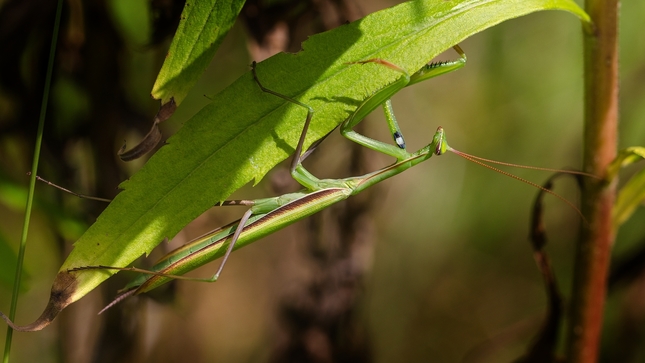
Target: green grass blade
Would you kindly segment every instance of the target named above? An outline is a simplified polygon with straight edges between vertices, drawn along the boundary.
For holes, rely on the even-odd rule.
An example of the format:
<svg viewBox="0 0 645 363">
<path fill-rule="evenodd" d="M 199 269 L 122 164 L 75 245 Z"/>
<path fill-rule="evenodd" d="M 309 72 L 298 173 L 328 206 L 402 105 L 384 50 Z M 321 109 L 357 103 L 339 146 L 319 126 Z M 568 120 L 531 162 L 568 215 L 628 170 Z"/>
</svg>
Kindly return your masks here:
<svg viewBox="0 0 645 363">
<path fill-rule="evenodd" d="M 205 70 L 212 59 L 217 49 L 234 23 L 245 1 L 241 0 L 201 0 L 197 1 L 187 1 L 181 15 L 180 23 L 172 42 L 166 58 L 153 87 L 152 96 L 164 104 L 174 98 L 176 105 L 180 104 Z"/>
<path fill-rule="evenodd" d="M 0 233 L 0 289 L 4 289 L 6 285 L 8 287 L 13 286 L 15 276 L 17 261 L 18 259 L 16 254 L 3 234 Z M 23 281 L 20 287 L 20 291 L 26 291 L 24 279 L 27 275 L 25 271 L 23 271 Z"/>
<path fill-rule="evenodd" d="M 19 294 L 21 283 L 24 258 L 34 196 L 35 186 L 41 147 L 50 88 L 56 51 L 57 38 L 60 24 L 63 0 L 58 0 L 48 62 L 45 82 L 40 114 L 34 150 L 28 196 L 27 197 L 23 227 L 17 260 L 15 274 L 9 318 L 14 319 L 17 308 Z M 10 356 L 13 332 L 12 328 L 8 326 L 6 335 L 3 362 L 8 363 Z"/>
<path fill-rule="evenodd" d="M 147 254 L 166 237 L 171 238 L 192 220 L 237 189 L 251 181 L 258 182 L 272 167 L 292 154 L 307 112 L 273 96 L 262 93 L 254 82 L 249 71 L 215 97 L 211 103 L 199 112 L 151 158 L 139 172 L 120 186 L 124 189 L 78 241 L 62 266 L 52 289 L 52 300 L 39 320 L 25 329 L 41 329 L 64 307 L 82 297 L 115 272 L 111 271 L 85 271 L 72 276 L 66 272 L 68 268 L 91 265 L 126 266 L 143 254 Z M 413 73 L 438 54 L 468 37 L 500 22 L 536 11 L 553 9 L 570 11 L 583 20 L 588 20 L 586 14 L 571 0 L 485 0 L 471 1 L 417 0 L 372 14 L 360 20 L 312 37 L 303 44 L 303 51 L 296 54 L 280 54 L 258 64 L 258 74 L 265 86 L 311 105 L 316 111 L 310 130 L 308 144 L 325 135 L 351 114 L 363 99 L 398 78 L 399 74 L 375 65 L 349 65 L 345 63 L 377 57 L 386 59 Z"/>
</svg>

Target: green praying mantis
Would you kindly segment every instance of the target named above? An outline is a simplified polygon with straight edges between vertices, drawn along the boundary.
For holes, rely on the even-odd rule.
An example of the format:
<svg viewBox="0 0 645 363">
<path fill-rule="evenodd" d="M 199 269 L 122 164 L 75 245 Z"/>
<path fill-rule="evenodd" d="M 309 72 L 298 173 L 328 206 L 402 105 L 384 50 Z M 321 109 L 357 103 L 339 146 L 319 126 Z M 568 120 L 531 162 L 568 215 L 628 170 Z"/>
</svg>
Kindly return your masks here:
<svg viewBox="0 0 645 363">
<path fill-rule="evenodd" d="M 412 75 L 395 65 L 382 59 L 371 59 L 353 64 L 378 63 L 402 73 L 402 77 L 367 98 L 357 108 L 340 126 L 340 131 L 343 136 L 363 146 L 396 158 L 396 163 L 366 175 L 341 179 L 319 179 L 306 170 L 302 163 L 324 138 L 319 141 L 303 153 L 303 147 L 309 126 L 315 111 L 308 105 L 264 87 L 257 76 L 255 62 L 252 66 L 254 80 L 263 91 L 284 99 L 307 110 L 307 114 L 290 168 L 291 176 L 304 187 L 303 191 L 265 199 L 226 201 L 222 205 L 244 205 L 250 207 L 239 220 L 203 235 L 164 256 L 149 271 L 132 267 L 86 266 L 71 269 L 70 272 L 91 269 L 112 269 L 133 271 L 141 273 L 124 288 L 114 301 L 104 308 L 102 312 L 127 297 L 149 291 L 173 279 L 182 279 L 207 282 L 217 281 L 232 251 L 248 244 L 363 191 L 373 185 L 400 173 L 436 154 L 440 155 L 450 149 L 446 142 L 444 130 L 439 126 L 430 144 L 413 153 L 406 152 L 403 136 L 392 109 L 390 98 L 402 88 L 461 68 L 466 64 L 466 55 L 458 45 L 454 49 L 460 56 L 459 60 L 428 64 Z M 354 131 L 354 127 L 382 103 L 384 107 L 387 124 L 396 146 L 369 138 Z M 224 255 L 217 272 L 211 277 L 203 279 L 186 277 L 182 275 Z"/>
<path fill-rule="evenodd" d="M 432 157 L 450 151 L 475 162 L 544 190 L 563 200 L 580 213 L 575 206 L 560 196 L 533 183 L 483 163 L 492 161 L 463 153 L 452 148 L 447 144 L 444 130 L 439 127 L 428 145 L 412 153 L 406 151 L 403 137 L 393 112 L 390 98 L 400 90 L 413 84 L 459 69 L 466 64 L 466 55 L 458 45 L 453 47 L 461 58 L 452 61 L 428 64 L 412 75 L 396 65 L 381 59 L 371 59 L 351 63 L 347 66 L 376 63 L 401 73 L 400 78 L 365 99 L 358 107 L 340 126 L 340 131 L 343 136 L 363 146 L 395 158 L 394 164 L 364 175 L 340 179 L 319 179 L 310 173 L 301 163 L 313 151 L 324 138 L 303 153 L 303 147 L 309 126 L 315 111 L 308 105 L 264 87 L 257 76 L 255 62 L 252 67 L 255 82 L 264 92 L 272 94 L 307 110 L 304 126 L 290 166 L 291 175 L 304 188 L 301 192 L 290 193 L 275 197 L 253 200 L 226 201 L 221 204 L 250 206 L 241 219 L 203 235 L 164 256 L 149 271 L 133 267 L 84 266 L 68 269 L 69 273 L 81 273 L 88 269 L 133 271 L 139 273 L 102 312 L 130 296 L 147 292 L 174 279 L 210 282 L 217 281 L 232 251 L 242 247 L 343 200 L 404 171 Z M 379 105 L 383 105 L 387 123 L 394 141 L 395 145 L 372 139 L 356 132 L 352 129 Z M 223 256 L 222 261 L 216 273 L 210 278 L 194 278 L 181 275 Z M 553 171 L 562 171 L 554 169 L 528 167 L 534 169 Z M 564 171 L 570 173 L 589 175 L 581 172 Z M 519 166 L 514 164 L 500 163 L 506 165 Z"/>
</svg>

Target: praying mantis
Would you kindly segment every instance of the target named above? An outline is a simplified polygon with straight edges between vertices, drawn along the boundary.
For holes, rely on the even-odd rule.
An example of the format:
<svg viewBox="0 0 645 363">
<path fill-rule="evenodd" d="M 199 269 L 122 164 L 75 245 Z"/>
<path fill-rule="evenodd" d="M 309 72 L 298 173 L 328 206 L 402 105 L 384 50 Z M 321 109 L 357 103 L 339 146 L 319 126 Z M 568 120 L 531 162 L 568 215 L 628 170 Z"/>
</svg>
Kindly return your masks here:
<svg viewBox="0 0 645 363">
<path fill-rule="evenodd" d="M 122 290 L 115 300 L 100 312 L 130 296 L 147 292 L 173 279 L 181 279 L 210 282 L 217 281 L 231 252 L 328 207 L 408 169 L 436 155 L 451 151 L 476 162 L 474 157 L 460 152 L 448 146 L 443 128 L 439 127 L 428 145 L 412 153 L 406 151 L 403 137 L 393 112 L 390 99 L 398 91 L 410 85 L 459 69 L 466 64 L 466 56 L 459 46 L 454 46 L 455 51 L 461 56 L 457 60 L 427 65 L 412 75 L 394 64 L 381 59 L 371 59 L 351 63 L 347 66 L 375 63 L 401 73 L 397 80 L 368 97 L 357 108 L 339 127 L 342 135 L 358 144 L 397 159 L 393 164 L 365 175 L 340 179 L 318 179 L 303 167 L 302 162 L 316 147 L 320 141 L 303 153 L 303 148 L 309 125 L 314 115 L 314 110 L 305 104 L 264 87 L 258 77 L 254 63 L 252 70 L 257 85 L 264 91 L 307 110 L 307 114 L 290 168 L 291 174 L 296 181 L 303 186 L 304 190 L 275 197 L 255 200 L 229 201 L 222 205 L 244 205 L 249 207 L 240 220 L 210 232 L 167 254 L 149 270 L 131 267 L 93 266 L 81 266 L 68 269 L 68 273 L 81 273 L 85 270 L 127 270 L 141 273 Z M 354 127 L 382 103 L 387 123 L 396 146 L 372 139 L 353 131 Z M 222 262 L 216 273 L 211 277 L 203 279 L 185 277 L 181 275 L 223 256 Z M 522 180 L 539 188 L 536 184 Z"/>
<path fill-rule="evenodd" d="M 405 150 L 405 143 L 392 109 L 390 98 L 402 88 L 458 69 L 466 64 L 466 55 L 458 45 L 453 48 L 460 56 L 459 60 L 428 64 L 412 75 L 392 63 L 379 59 L 371 59 L 353 64 L 378 63 L 399 72 L 403 75 L 394 82 L 368 97 L 357 108 L 340 126 L 340 131 L 343 136 L 363 146 L 396 158 L 396 162 L 389 166 L 361 176 L 338 179 L 318 179 L 303 167 L 302 161 L 315 149 L 319 142 L 303 153 L 303 147 L 309 126 L 315 111 L 305 104 L 264 87 L 257 76 L 255 62 L 252 67 L 254 79 L 262 90 L 306 109 L 307 115 L 290 167 L 292 177 L 304 187 L 304 191 L 256 200 L 227 201 L 222 205 L 245 205 L 250 207 L 240 220 L 210 232 L 171 252 L 162 258 L 148 271 L 132 267 L 86 266 L 70 269 L 70 272 L 92 269 L 112 269 L 133 271 L 142 273 L 123 289 L 119 296 L 101 312 L 129 296 L 149 291 L 173 279 L 182 279 L 211 282 L 218 279 L 232 251 L 248 244 L 360 192 L 379 182 L 398 174 L 435 155 L 440 155 L 449 150 L 443 129 L 439 126 L 430 144 L 411 154 Z M 383 104 L 387 123 L 396 146 L 372 139 L 353 131 L 354 127 L 381 104 Z M 224 255 L 223 259 L 216 273 L 212 277 L 204 279 L 188 278 L 181 275 Z"/>
</svg>

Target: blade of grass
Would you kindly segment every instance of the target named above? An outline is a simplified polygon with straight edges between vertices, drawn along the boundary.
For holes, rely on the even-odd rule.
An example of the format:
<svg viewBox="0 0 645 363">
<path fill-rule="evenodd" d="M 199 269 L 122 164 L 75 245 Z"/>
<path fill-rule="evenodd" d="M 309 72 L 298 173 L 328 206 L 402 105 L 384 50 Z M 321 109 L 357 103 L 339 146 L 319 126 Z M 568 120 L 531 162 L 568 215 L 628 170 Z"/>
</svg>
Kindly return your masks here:
<svg viewBox="0 0 645 363">
<path fill-rule="evenodd" d="M 14 319 L 17 308 L 18 297 L 21 281 L 23 264 L 26 247 L 26 243 L 30 221 L 37 172 L 38 166 L 46 113 L 48 101 L 56 49 L 58 31 L 59 31 L 63 0 L 58 0 L 54 26 L 50 48 L 49 57 L 39 120 L 34 150 L 28 196 L 25 211 L 24 221 L 20 244 L 12 295 L 9 317 Z M 10 326 L 7 326 L 3 363 L 8 363 L 11 349 L 13 330 Z"/>
</svg>

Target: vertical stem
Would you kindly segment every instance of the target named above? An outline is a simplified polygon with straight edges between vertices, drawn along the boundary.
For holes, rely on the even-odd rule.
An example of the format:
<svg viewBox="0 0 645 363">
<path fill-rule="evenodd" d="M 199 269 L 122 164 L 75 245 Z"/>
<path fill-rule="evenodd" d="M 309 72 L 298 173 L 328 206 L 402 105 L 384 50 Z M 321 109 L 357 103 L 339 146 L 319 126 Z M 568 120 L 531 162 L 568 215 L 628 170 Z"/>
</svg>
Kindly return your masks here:
<svg viewBox="0 0 645 363">
<path fill-rule="evenodd" d="M 31 212 L 40 152 L 42 142 L 44 126 L 53 69 L 57 41 L 57 37 L 60 23 L 63 1 L 58 0 L 55 20 L 51 43 L 45 83 L 35 144 L 34 151 L 28 197 L 26 204 L 24 220 L 16 268 L 9 318 L 14 320 L 17 307 L 18 297 L 22 272 Z M 10 355 L 13 330 L 8 325 L 6 334 L 5 347 L 3 358 L 3 363 L 8 363 Z"/>
<path fill-rule="evenodd" d="M 570 363 L 597 363 L 606 291 L 606 282 L 610 255 L 615 233 L 612 221 L 612 208 L 614 203 L 617 180 L 611 182 L 588 179 L 582 193 L 582 210 L 589 223 L 581 227 L 582 231 L 577 247 L 571 307 L 571 321 L 568 345 L 568 358 Z M 585 68 L 585 92 L 584 171 L 603 177 L 610 162 L 615 158 L 617 150 L 618 104 L 618 0 L 587 0 L 585 9 L 594 23 L 593 31 L 585 33 L 584 46 Z"/>
</svg>

